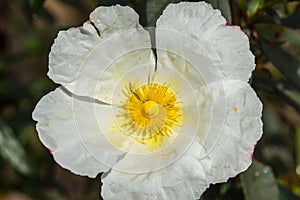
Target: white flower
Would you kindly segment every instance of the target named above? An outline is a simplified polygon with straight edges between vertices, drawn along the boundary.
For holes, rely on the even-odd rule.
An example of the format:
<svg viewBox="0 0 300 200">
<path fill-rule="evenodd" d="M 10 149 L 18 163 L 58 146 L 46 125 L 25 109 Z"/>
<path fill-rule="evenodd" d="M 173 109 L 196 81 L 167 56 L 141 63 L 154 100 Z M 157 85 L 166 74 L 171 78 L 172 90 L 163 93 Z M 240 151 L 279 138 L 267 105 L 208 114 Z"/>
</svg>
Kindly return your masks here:
<svg viewBox="0 0 300 200">
<path fill-rule="evenodd" d="M 261 114 L 262 106 L 254 91 L 247 82 L 255 66 L 254 57 L 250 51 L 248 38 L 238 27 L 228 26 L 218 10 L 214 10 L 209 4 L 203 2 L 193 3 L 186 3 L 168 5 L 157 22 L 155 33 L 155 46 L 157 54 L 157 64 L 152 50 L 149 33 L 138 24 L 138 16 L 131 8 L 122 6 L 100 7 L 93 11 L 89 20 L 81 27 L 59 32 L 49 56 L 49 76 L 54 82 L 63 85 L 42 98 L 33 112 L 33 117 L 37 122 L 37 128 L 40 139 L 46 147 L 50 148 L 57 163 L 76 174 L 93 177 L 102 172 L 103 185 L 101 195 L 106 199 L 197 199 L 211 183 L 223 182 L 243 171 L 251 164 L 251 155 L 254 149 L 254 145 L 261 136 L 262 130 Z"/>
</svg>

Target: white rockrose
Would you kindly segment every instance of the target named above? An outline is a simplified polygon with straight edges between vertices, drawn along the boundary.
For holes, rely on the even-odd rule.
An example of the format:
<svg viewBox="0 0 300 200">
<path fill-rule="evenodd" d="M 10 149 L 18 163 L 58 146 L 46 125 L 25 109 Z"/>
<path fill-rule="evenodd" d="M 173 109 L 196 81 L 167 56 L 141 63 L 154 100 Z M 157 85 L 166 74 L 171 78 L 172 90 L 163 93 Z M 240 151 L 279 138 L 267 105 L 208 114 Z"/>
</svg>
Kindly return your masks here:
<svg viewBox="0 0 300 200">
<path fill-rule="evenodd" d="M 215 10 L 205 2 L 169 4 L 158 20 L 155 28 L 144 29 L 139 23 L 139 18 L 135 11 L 129 7 L 117 6 L 96 8 L 91 14 L 89 20 L 79 27 L 59 32 L 50 52 L 48 77 L 61 86 L 41 99 L 33 113 L 33 119 L 37 121 L 37 130 L 41 141 L 51 151 L 56 162 L 63 167 L 79 175 L 95 177 L 101 172 L 103 184 L 101 194 L 104 199 L 157 199 L 161 200 L 178 199 L 198 199 L 210 184 L 223 182 L 245 170 L 249 167 L 255 144 L 262 134 L 262 124 L 261 119 L 262 105 L 254 91 L 247 83 L 255 66 L 254 57 L 249 48 L 249 39 L 237 26 L 227 26 L 219 10 Z"/>
</svg>

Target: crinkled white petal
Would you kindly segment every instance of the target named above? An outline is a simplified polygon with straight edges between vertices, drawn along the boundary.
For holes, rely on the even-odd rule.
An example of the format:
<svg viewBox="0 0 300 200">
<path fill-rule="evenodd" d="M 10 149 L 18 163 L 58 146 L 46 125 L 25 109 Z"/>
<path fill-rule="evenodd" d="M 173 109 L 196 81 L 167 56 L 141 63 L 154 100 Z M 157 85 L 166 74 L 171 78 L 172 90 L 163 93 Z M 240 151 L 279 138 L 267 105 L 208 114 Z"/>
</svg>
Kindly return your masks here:
<svg viewBox="0 0 300 200">
<path fill-rule="evenodd" d="M 208 39 L 216 30 L 220 26 L 226 24 L 226 20 L 221 15 L 220 10 L 214 10 L 210 4 L 203 2 L 182 2 L 177 4 L 169 4 L 165 9 L 162 14 L 157 21 L 156 26 L 159 28 L 166 28 L 179 31 L 184 33 L 194 38 L 200 39 L 204 41 Z"/>
<path fill-rule="evenodd" d="M 87 55 L 89 51 L 93 48 L 98 38 L 96 34 L 93 29 L 92 25 L 85 23 L 85 26 L 76 28 L 72 28 L 68 30 L 59 32 L 57 37 L 54 42 L 49 55 L 49 70 L 48 75 L 54 82 L 62 84 L 68 86 L 72 84 L 75 80 L 78 75 L 80 65 L 82 61 L 81 56 L 83 57 Z"/>
<path fill-rule="evenodd" d="M 226 116 L 223 124 L 219 125 L 223 127 L 219 138 L 214 138 L 216 141 L 215 145 L 208 151 L 208 156 L 212 163 L 211 170 L 211 183 L 225 182 L 230 177 L 236 176 L 239 173 L 247 169 L 252 161 L 251 157 L 256 143 L 262 135 L 262 123 L 261 119 L 262 111 L 262 104 L 253 90 L 248 83 L 236 80 L 230 80 L 225 82 L 225 94 Z"/>
<path fill-rule="evenodd" d="M 43 97 L 37 105 L 33 113 L 33 119 L 38 122 L 36 126 L 40 139 L 45 146 L 51 151 L 54 157 L 55 161 L 65 168 L 71 170 L 74 174 L 85 175 L 91 177 L 96 177 L 97 174 L 109 170 L 103 164 L 94 158 L 94 156 L 89 153 L 78 134 L 73 118 L 72 99 L 62 88 L 57 88 L 56 90 Z"/>
<path fill-rule="evenodd" d="M 200 143 L 194 142 L 191 148 L 184 155 L 171 165 L 160 170 L 144 174 L 134 174 L 121 172 L 113 170 L 103 174 L 102 179 L 103 185 L 101 194 L 104 199 L 109 200 L 126 199 L 137 200 L 141 199 L 146 200 L 153 200 L 151 199 L 163 200 L 176 199 L 180 200 L 193 199 L 198 199 L 208 186 L 209 183 L 205 173 L 205 169 L 210 167 L 210 161 L 206 158 L 200 158 L 199 154 L 202 151 Z"/>
<path fill-rule="evenodd" d="M 118 6 L 96 8 L 90 15 L 90 20 L 85 23 L 82 27 L 74 28 L 60 32 L 53 45 L 49 57 L 49 69 L 48 76 L 55 82 L 61 84 L 76 95 L 93 97 L 107 103 L 112 103 L 112 91 L 122 76 L 133 68 L 139 67 L 141 72 L 141 77 L 148 77 L 154 69 L 153 65 L 153 61 L 150 38 L 148 32 L 141 27 L 138 22 L 139 18 L 133 9 L 116 5 Z"/>
<path fill-rule="evenodd" d="M 125 6 L 115 5 L 117 6 L 105 7 L 99 7 L 94 10 L 90 15 L 90 20 L 94 22 L 99 31 L 101 36 L 107 37 L 111 34 L 117 31 L 126 30 L 133 29 L 131 28 L 136 28 L 136 26 L 140 26 L 138 22 L 139 18 L 138 14 L 131 8 L 127 6 L 123 7 Z"/>
<path fill-rule="evenodd" d="M 159 50 L 158 53 L 158 65 L 155 80 L 159 82 L 167 82 L 177 95 L 179 101 L 184 112 L 182 114 L 182 127 L 179 131 L 178 137 L 183 136 L 194 136 L 196 133 L 208 152 L 214 146 L 220 134 L 225 116 L 225 93 L 223 81 L 214 70 L 214 64 L 206 57 L 199 57 L 192 52 L 190 52 L 190 58 L 196 64 L 201 63 L 196 67 L 195 67 L 181 57 L 169 52 Z M 184 131 L 185 127 L 189 127 L 188 132 Z M 189 137 L 190 141 L 194 137 Z"/>
<path fill-rule="evenodd" d="M 251 71 L 255 68 L 254 57 L 249 49 L 249 41 L 247 37 L 238 27 L 230 26 L 226 26 L 226 20 L 221 15 L 220 10 L 214 10 L 211 5 L 204 2 L 190 3 L 192 2 L 183 2 L 178 4 L 171 4 L 164 10 L 163 15 L 157 20 L 157 27 L 158 33 L 156 34 L 158 43 L 157 44 L 157 48 L 172 51 L 172 48 L 164 44 L 166 41 L 161 44 L 160 39 L 161 37 L 165 37 L 169 43 L 177 46 L 179 56 L 186 58 L 189 63 L 191 61 L 188 55 L 192 53 L 209 58 L 214 63 L 213 67 L 209 66 L 211 71 L 214 71 L 222 76 L 219 77 L 226 79 L 235 79 L 247 81 L 251 74 Z M 196 67 L 203 67 L 199 61 L 196 65 L 192 62 L 191 64 Z"/>
<path fill-rule="evenodd" d="M 160 40 L 157 44 L 166 50 L 158 50 L 158 59 L 157 76 L 155 80 L 163 82 L 164 81 L 169 83 L 176 88 L 178 88 L 178 95 L 182 96 L 187 93 L 190 93 L 191 90 L 199 90 L 199 88 L 204 87 L 208 84 L 214 82 L 219 81 L 222 77 L 216 71 L 216 66 L 209 58 L 196 53 L 197 52 L 191 50 L 191 48 L 182 47 L 178 52 L 174 52 L 178 47 L 176 44 L 176 39 L 173 41 L 165 35 L 161 35 Z M 176 73 L 182 76 L 181 80 L 171 75 Z M 188 89 L 181 86 L 183 81 L 185 84 L 189 84 L 190 88 Z M 180 51 L 184 51 L 184 55 L 180 55 Z M 161 33 L 166 33 L 163 31 L 158 31 Z M 173 53 L 166 51 L 169 50 L 175 53 Z M 170 71 L 175 71 L 171 74 Z M 169 46 L 169 44 L 174 46 Z"/>
<path fill-rule="evenodd" d="M 215 33 L 211 36 L 210 40 L 215 46 L 217 52 L 220 58 L 219 62 L 216 64 L 222 75 L 228 79 L 243 80 L 247 80 L 250 78 L 251 74 L 255 67 L 255 58 L 250 50 L 249 41 L 248 37 L 241 31 L 240 27 L 236 26 L 219 26 Z"/>
</svg>

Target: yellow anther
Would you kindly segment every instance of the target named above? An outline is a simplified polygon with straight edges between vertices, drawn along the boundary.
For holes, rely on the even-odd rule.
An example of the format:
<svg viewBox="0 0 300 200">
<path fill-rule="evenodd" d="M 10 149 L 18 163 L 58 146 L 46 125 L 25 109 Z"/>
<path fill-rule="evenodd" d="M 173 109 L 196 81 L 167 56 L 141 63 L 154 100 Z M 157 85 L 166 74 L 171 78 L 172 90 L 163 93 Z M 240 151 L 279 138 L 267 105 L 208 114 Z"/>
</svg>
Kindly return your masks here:
<svg viewBox="0 0 300 200">
<path fill-rule="evenodd" d="M 179 125 L 181 120 L 181 114 L 180 103 L 177 101 L 175 93 L 166 85 L 162 85 L 155 83 L 151 83 L 153 84 L 142 85 L 136 88 L 133 84 L 129 84 L 126 91 L 128 98 L 123 107 L 122 113 L 120 113 L 121 120 L 123 121 L 122 126 L 123 128 L 127 129 L 128 134 L 129 134 L 143 140 L 150 139 L 157 140 L 158 135 L 167 135 L 172 133 L 172 127 Z"/>
<path fill-rule="evenodd" d="M 152 118 L 156 116 L 159 112 L 160 107 L 159 106 L 156 102 L 152 101 L 148 101 L 144 103 L 143 106 L 143 115 L 148 118 Z"/>
<path fill-rule="evenodd" d="M 233 109 L 235 112 L 238 111 L 238 107 L 234 106 Z"/>
</svg>

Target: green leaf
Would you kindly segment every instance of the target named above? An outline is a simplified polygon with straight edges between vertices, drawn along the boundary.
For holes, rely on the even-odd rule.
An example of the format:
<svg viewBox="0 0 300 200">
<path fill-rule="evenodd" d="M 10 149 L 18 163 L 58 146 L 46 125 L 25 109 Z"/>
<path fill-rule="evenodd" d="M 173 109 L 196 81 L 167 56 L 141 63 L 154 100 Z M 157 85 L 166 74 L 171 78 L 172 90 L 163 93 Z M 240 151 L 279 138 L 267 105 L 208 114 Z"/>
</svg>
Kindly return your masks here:
<svg viewBox="0 0 300 200">
<path fill-rule="evenodd" d="M 31 8 L 33 12 L 37 12 L 41 9 L 43 5 L 45 0 L 33 0 L 31 4 Z"/>
<path fill-rule="evenodd" d="M 248 3 L 248 10 L 251 16 L 253 16 L 264 3 L 264 0 L 250 0 Z"/>
<path fill-rule="evenodd" d="M 300 113 L 300 95 L 299 90 L 288 82 L 283 80 L 284 81 L 278 81 L 274 82 L 275 87 L 274 88 L 276 92 L 277 93 L 279 94 L 281 98 L 282 98 L 289 104 L 293 107 Z"/>
<path fill-rule="evenodd" d="M 5 160 L 9 162 L 14 168 L 16 170 L 21 173 L 25 175 L 30 175 L 31 173 L 31 169 L 24 149 L 15 136 L 11 128 L 9 127 L 0 119 L 0 154 L 3 158 Z"/>
<path fill-rule="evenodd" d="M 232 22 L 232 18 L 231 13 L 230 4 L 229 0 L 204 0 L 207 2 L 211 4 L 212 4 L 212 5 L 215 9 L 219 9 L 224 17 L 225 17 L 228 23 L 231 24 Z"/>
<path fill-rule="evenodd" d="M 296 172 L 299 176 L 300 174 L 300 125 L 297 126 L 299 127 L 296 127 L 295 145 L 296 151 L 295 149 L 296 159 Z"/>
<path fill-rule="evenodd" d="M 6 68 L 7 64 L 5 60 L 4 59 L 0 59 L 0 72 L 1 72 Z"/>
<path fill-rule="evenodd" d="M 278 43 L 289 42 L 290 45 L 298 49 L 300 49 L 300 34 L 299 32 L 289 28 L 276 24 L 270 24 L 258 23 L 260 24 L 255 24 L 256 31 L 258 32 L 259 36 L 269 41 L 271 41 L 275 43 Z"/>
<path fill-rule="evenodd" d="M 298 197 L 288 188 L 281 185 L 279 186 L 280 196 L 280 200 L 299 200 L 299 197 Z"/>
<path fill-rule="evenodd" d="M 293 14 L 287 17 L 282 19 L 281 21 L 283 25 L 293 28 L 296 28 L 294 29 L 298 28 L 299 30 L 300 26 L 300 10 L 296 10 Z"/>
<path fill-rule="evenodd" d="M 244 197 L 245 195 L 245 200 L 279 200 L 279 192 L 274 175 L 270 167 L 264 165 L 256 161 L 253 161 L 252 165 L 250 166 L 248 170 L 240 175 L 241 180 L 243 189 Z"/>
<path fill-rule="evenodd" d="M 154 26 L 156 21 L 158 18 L 162 13 L 166 6 L 171 3 L 177 3 L 181 1 L 179 0 L 148 0 L 147 3 L 146 9 L 147 17 L 147 22 L 149 26 Z M 219 9 L 228 22 L 229 23 L 231 23 L 232 22 L 230 6 L 229 0 L 206 0 L 206 2 L 210 3 L 215 9 Z"/>
<path fill-rule="evenodd" d="M 249 11 L 251 16 L 255 14 L 258 9 L 259 5 L 259 0 L 250 0 L 248 4 L 248 11 Z"/>
<path fill-rule="evenodd" d="M 277 87 L 280 91 L 281 91 L 288 97 L 300 106 L 300 93 L 295 90 L 291 88 L 284 87 L 282 84 L 278 84 Z"/>
<path fill-rule="evenodd" d="M 287 81 L 285 77 L 273 77 L 273 76 L 272 72 L 261 71 L 255 73 L 255 78 L 253 82 L 253 87 L 257 89 L 258 90 L 262 90 L 272 94 L 274 94 L 294 108 L 299 114 L 300 112 L 300 96 L 299 89 L 288 81 Z M 273 128 L 277 130 L 275 131 L 280 131 L 280 127 L 278 127 L 279 123 L 267 122 L 266 121 L 264 128 L 266 132 L 274 132 Z M 269 128 L 267 127 L 272 127 L 272 131 L 267 129 Z M 273 118 L 277 115 L 273 115 L 272 118 Z M 271 73 L 272 77 L 270 77 L 270 73 Z M 277 78 L 281 78 L 282 79 L 277 79 Z"/>
<path fill-rule="evenodd" d="M 30 1 L 24 0 L 20 0 L 16 1 L 21 5 L 22 8 L 26 18 L 31 24 L 33 19 L 32 17 L 32 13 L 31 10 Z"/>
<path fill-rule="evenodd" d="M 300 61 L 292 56 L 292 55 L 285 51 L 280 47 L 276 45 L 270 44 L 272 43 L 265 41 L 267 40 L 262 39 L 261 42 L 263 51 L 271 62 L 290 80 L 299 88 L 300 88 Z"/>
<path fill-rule="evenodd" d="M 177 3 L 181 1 L 179 0 L 148 0 L 146 5 L 146 9 L 147 21 L 148 26 L 155 26 L 156 21 L 162 13 L 166 6 L 171 3 Z"/>
<path fill-rule="evenodd" d="M 40 51 L 40 50 L 42 46 L 42 40 L 37 36 L 33 34 L 29 34 L 24 41 L 24 44 L 23 45 L 25 49 L 26 53 L 30 53 L 32 54 L 37 52 Z"/>
<path fill-rule="evenodd" d="M 244 11 L 247 9 L 247 4 L 246 0 L 236 0 L 237 5 Z"/>
</svg>

